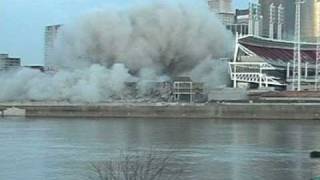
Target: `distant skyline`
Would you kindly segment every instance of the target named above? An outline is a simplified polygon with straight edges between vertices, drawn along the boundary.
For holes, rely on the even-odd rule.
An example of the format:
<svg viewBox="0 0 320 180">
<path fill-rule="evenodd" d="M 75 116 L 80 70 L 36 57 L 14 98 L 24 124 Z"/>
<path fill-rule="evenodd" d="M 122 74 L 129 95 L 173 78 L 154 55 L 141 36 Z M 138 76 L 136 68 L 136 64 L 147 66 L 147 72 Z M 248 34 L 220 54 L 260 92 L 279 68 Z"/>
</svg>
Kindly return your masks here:
<svg viewBox="0 0 320 180">
<path fill-rule="evenodd" d="M 21 57 L 23 65 L 42 65 L 44 56 L 44 28 L 48 25 L 65 23 L 71 21 L 82 14 L 84 14 L 93 10 L 105 7 L 111 7 L 115 8 L 121 6 L 125 6 L 137 1 L 121 0 L 43 0 L 0 0 L 0 54 L 7 53 L 13 57 Z M 236 8 L 244 8 L 248 7 L 249 0 L 233 0 L 234 6 Z"/>
</svg>

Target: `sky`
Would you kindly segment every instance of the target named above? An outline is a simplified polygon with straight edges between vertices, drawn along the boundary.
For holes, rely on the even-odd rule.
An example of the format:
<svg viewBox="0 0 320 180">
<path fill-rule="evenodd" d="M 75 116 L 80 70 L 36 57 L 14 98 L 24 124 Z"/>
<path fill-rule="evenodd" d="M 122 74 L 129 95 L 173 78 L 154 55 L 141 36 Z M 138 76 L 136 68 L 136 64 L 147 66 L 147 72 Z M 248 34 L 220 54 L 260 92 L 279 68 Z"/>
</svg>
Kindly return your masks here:
<svg viewBox="0 0 320 180">
<path fill-rule="evenodd" d="M 43 65 L 44 51 L 44 27 L 48 25 L 57 24 L 62 24 L 70 22 L 81 15 L 96 9 L 107 8 L 115 8 L 129 5 L 135 2 L 134 0 L 0 0 L 0 54 L 7 53 L 13 57 L 21 57 L 23 65 Z M 248 6 L 249 0 L 233 0 L 233 6 L 236 8 L 245 8 Z"/>
</svg>

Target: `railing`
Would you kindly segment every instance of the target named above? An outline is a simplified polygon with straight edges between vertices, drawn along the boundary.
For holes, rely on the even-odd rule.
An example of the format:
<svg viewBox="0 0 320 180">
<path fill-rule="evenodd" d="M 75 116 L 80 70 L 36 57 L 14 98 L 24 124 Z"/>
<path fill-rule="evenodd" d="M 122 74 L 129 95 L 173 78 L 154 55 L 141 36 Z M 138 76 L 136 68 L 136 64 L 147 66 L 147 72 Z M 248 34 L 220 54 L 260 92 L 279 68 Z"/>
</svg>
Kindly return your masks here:
<svg viewBox="0 0 320 180">
<path fill-rule="evenodd" d="M 277 68 L 276 68 L 271 65 L 267 63 L 253 62 L 230 62 L 229 65 L 229 71 L 231 80 L 234 82 L 234 86 L 235 88 L 238 81 L 242 82 L 253 83 L 259 84 L 259 87 L 262 87 L 264 84 L 267 88 L 270 85 L 282 86 L 286 84 L 279 82 L 279 78 L 272 76 L 270 76 L 263 72 L 265 70 L 277 70 Z"/>
</svg>

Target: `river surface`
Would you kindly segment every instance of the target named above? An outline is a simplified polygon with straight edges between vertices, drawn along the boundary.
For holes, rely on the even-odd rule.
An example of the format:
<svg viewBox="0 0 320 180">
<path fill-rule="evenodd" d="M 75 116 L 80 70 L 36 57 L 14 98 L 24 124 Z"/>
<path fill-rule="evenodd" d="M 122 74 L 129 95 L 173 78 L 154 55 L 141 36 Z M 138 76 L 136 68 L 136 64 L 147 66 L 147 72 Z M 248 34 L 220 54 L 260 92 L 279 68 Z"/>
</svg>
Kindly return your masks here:
<svg viewBox="0 0 320 180">
<path fill-rule="evenodd" d="M 193 120 L 151 119 L 72 119 L 20 118 L 1 118 L 0 123 L 0 180 L 73 180 L 88 179 L 89 175 L 88 167 L 91 163 L 106 160 L 118 156 L 120 151 L 125 151 L 130 149 L 145 150 L 156 149 L 160 151 L 175 151 L 181 160 L 188 164 L 188 172 L 183 179 L 202 180 L 229 180 L 233 179 L 240 180 L 262 179 L 271 180 L 280 179 L 301 180 L 310 179 L 314 172 L 315 161 L 309 159 L 309 152 L 313 150 L 320 150 L 320 121 L 266 121 L 210 120 L 197 119 Z"/>
</svg>

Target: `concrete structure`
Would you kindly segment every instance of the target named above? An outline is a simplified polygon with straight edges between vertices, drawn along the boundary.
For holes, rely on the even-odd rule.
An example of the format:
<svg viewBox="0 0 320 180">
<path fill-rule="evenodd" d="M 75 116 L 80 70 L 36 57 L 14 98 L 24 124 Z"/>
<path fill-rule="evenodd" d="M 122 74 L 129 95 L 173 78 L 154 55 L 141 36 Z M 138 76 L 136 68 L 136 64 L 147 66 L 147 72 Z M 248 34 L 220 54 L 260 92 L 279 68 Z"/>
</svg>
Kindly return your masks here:
<svg viewBox="0 0 320 180">
<path fill-rule="evenodd" d="M 238 34 L 247 35 L 249 32 L 248 28 L 249 20 L 250 12 L 249 14 L 249 9 L 236 9 L 235 13 L 235 17 L 234 24 L 229 24 L 227 25 L 227 29 L 231 31 L 234 34 Z"/>
<path fill-rule="evenodd" d="M 217 15 L 222 21 L 224 25 L 234 24 L 234 13 L 232 7 L 232 0 L 208 0 L 208 4 L 211 11 L 217 14 Z"/>
<path fill-rule="evenodd" d="M 210 89 L 209 93 L 208 94 L 208 100 L 209 102 L 224 101 L 242 101 L 249 100 L 248 97 L 248 92 L 246 89 L 240 88 L 218 88 L 216 89 Z"/>
<path fill-rule="evenodd" d="M 174 101 L 179 102 L 191 102 L 189 103 L 195 102 L 199 102 L 205 100 L 203 99 L 207 99 L 204 96 L 204 84 L 199 82 L 193 82 L 190 77 L 178 77 L 174 79 L 172 83 L 173 84 L 172 86 Z"/>
<path fill-rule="evenodd" d="M 8 56 L 10 55 L 6 54 L 0 54 L 0 71 L 10 70 L 19 69 L 17 68 L 21 67 L 21 62 L 20 58 L 12 58 Z"/>
<path fill-rule="evenodd" d="M 44 60 L 45 66 L 50 66 L 50 59 L 52 58 L 53 54 L 53 52 L 58 35 L 59 31 L 63 25 L 59 24 L 57 25 L 53 25 L 45 27 L 45 36 L 44 53 Z"/>
<path fill-rule="evenodd" d="M 22 66 L 25 68 L 29 68 L 35 70 L 37 70 L 41 72 L 45 72 L 47 70 L 44 66 L 38 65 L 29 65 L 27 66 Z"/>
<path fill-rule="evenodd" d="M 319 103 L 218 103 L 196 104 L 160 104 L 154 103 L 152 104 L 102 104 L 90 105 L 78 104 L 52 105 L 48 104 L 40 105 L 30 104 L 20 105 L 16 104 L 8 105 L 4 104 L 0 105 L 0 111 L 2 111 L 13 106 L 20 109 L 24 109 L 26 117 L 68 117 L 75 118 L 73 117 L 110 118 L 172 118 L 193 119 L 197 120 L 201 118 L 214 119 L 233 119 L 238 120 L 242 119 L 247 120 L 251 119 L 256 120 L 262 119 L 263 120 L 308 120 L 315 119 L 320 120 Z"/>
<path fill-rule="evenodd" d="M 192 81 L 190 77 L 178 77 L 173 80 L 173 90 L 174 100 L 177 102 L 188 102 L 193 103 L 191 102 L 201 101 L 202 98 L 199 96 L 203 96 L 204 86 L 203 88 L 204 84 L 203 83 L 195 82 Z"/>
<path fill-rule="evenodd" d="M 173 92 L 175 99 L 175 101 L 189 101 L 190 103 L 193 102 L 193 98 L 194 94 L 193 89 L 193 84 L 192 80 L 188 77 L 177 77 L 173 82 Z"/>
<path fill-rule="evenodd" d="M 26 111 L 27 110 L 14 107 L 10 107 L 12 108 L 8 108 L 4 110 L 3 109 L 2 116 L 17 116 L 22 117 L 26 115 Z"/>
</svg>

